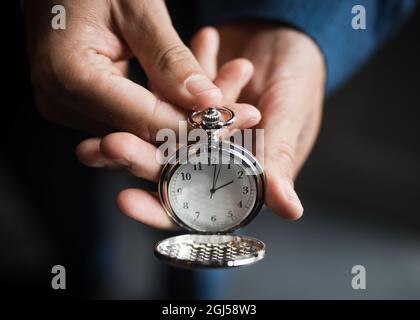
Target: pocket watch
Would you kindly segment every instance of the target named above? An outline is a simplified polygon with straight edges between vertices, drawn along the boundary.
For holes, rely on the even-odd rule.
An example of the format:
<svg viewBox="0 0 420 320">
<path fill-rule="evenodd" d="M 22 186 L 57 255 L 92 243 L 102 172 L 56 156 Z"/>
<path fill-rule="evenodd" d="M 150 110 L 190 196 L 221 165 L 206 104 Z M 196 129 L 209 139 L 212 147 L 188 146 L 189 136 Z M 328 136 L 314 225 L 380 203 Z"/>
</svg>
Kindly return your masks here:
<svg viewBox="0 0 420 320">
<path fill-rule="evenodd" d="M 228 108 L 222 107 L 194 112 L 188 119 L 192 128 L 204 130 L 206 137 L 205 142 L 187 145 L 179 149 L 169 158 L 162 171 L 158 187 L 160 200 L 167 214 L 180 228 L 187 230 L 189 234 L 175 236 L 159 242 L 155 247 L 155 255 L 163 261 L 175 266 L 191 268 L 201 267 L 214 268 L 233 267 L 251 264 L 262 259 L 265 254 L 265 244 L 257 239 L 232 233 L 253 220 L 259 212 L 264 202 L 264 173 L 261 166 L 251 152 L 237 144 L 220 139 L 219 130 L 232 124 L 236 118 L 234 112 Z"/>
</svg>

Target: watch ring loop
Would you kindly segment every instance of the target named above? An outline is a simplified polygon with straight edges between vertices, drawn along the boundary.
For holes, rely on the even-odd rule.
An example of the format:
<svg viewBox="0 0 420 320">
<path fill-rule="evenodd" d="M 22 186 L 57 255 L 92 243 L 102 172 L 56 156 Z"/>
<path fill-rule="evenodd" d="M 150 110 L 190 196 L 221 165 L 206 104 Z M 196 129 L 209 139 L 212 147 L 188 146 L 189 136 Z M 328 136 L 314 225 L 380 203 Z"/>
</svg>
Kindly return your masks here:
<svg viewBox="0 0 420 320">
<path fill-rule="evenodd" d="M 215 108 L 211 108 L 206 110 L 196 111 L 189 116 L 188 121 L 192 127 L 196 128 L 211 129 L 219 129 L 223 127 L 229 126 L 234 123 L 236 117 L 234 111 L 226 107 L 219 107 Z M 208 115 L 209 110 L 215 113 L 212 120 L 215 122 L 208 123 L 204 120 L 204 116 Z M 223 121 L 220 118 L 221 113 L 227 115 L 227 120 Z M 200 121 L 195 120 L 196 116 L 201 116 Z"/>
</svg>

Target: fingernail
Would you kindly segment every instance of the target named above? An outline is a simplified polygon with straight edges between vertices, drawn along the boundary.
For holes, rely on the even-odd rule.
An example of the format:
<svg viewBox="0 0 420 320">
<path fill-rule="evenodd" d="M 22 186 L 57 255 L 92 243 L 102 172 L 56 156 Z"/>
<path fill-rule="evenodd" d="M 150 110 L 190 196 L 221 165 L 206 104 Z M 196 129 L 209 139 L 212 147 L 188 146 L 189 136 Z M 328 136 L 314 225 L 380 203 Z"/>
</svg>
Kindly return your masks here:
<svg viewBox="0 0 420 320">
<path fill-rule="evenodd" d="M 211 81 L 206 77 L 202 75 L 198 74 L 193 74 L 185 80 L 185 87 L 188 92 L 193 96 L 197 96 L 203 94 L 214 96 L 217 95 L 217 96 L 221 96 L 221 92 L 219 88 Z"/>
<path fill-rule="evenodd" d="M 291 183 L 287 182 L 283 183 L 283 188 L 287 199 L 292 205 L 295 210 L 295 211 L 297 218 L 300 218 L 303 214 L 304 209 L 300 200 Z"/>
</svg>

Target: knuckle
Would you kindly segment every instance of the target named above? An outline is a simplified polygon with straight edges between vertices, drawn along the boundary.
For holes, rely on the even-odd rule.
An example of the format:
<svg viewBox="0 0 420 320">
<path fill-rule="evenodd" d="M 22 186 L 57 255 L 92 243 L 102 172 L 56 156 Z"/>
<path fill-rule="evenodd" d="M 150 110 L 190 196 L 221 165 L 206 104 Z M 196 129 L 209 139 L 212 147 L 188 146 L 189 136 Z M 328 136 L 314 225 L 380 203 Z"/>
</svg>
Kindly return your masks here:
<svg viewBox="0 0 420 320">
<path fill-rule="evenodd" d="M 177 65 L 186 61 L 190 59 L 190 53 L 188 49 L 185 45 L 181 44 L 175 44 L 165 49 L 158 53 L 155 60 L 157 65 L 159 69 L 163 71 L 167 71 L 173 69 Z"/>
</svg>

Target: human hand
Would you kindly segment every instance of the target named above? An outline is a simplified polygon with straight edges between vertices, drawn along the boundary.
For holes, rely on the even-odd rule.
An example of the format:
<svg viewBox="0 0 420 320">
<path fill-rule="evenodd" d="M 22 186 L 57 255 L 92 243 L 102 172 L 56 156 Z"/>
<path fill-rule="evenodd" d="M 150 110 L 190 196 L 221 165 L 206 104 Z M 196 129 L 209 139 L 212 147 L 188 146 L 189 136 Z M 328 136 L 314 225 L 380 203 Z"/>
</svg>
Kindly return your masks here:
<svg viewBox="0 0 420 320">
<path fill-rule="evenodd" d="M 256 104 L 262 113 L 263 118 L 258 127 L 265 130 L 264 167 L 266 175 L 266 204 L 275 212 L 287 219 L 297 219 L 303 214 L 303 208 L 293 188 L 293 181 L 309 153 L 315 141 L 321 120 L 325 73 L 322 55 L 313 41 L 303 34 L 292 29 L 259 22 L 252 23 L 248 22 L 219 27 L 221 42 L 218 65 L 232 58 L 245 57 L 255 64 L 255 75 L 242 92 L 241 100 Z M 160 205 L 155 198 L 140 190 L 126 190 L 119 194 L 118 203 L 121 210 L 131 216 L 149 225 L 157 227 L 168 227 L 172 225 Z M 92 158 L 99 157 L 104 160 L 104 154 L 110 155 L 105 159 L 120 157 L 129 154 L 129 150 L 141 150 L 146 147 L 137 139 L 120 134 L 105 138 L 101 144 L 102 154 L 91 152 Z M 192 44 L 193 51 L 208 74 L 213 74 L 217 70 L 216 55 L 206 54 L 211 51 L 202 46 L 204 37 L 197 36 Z M 141 164 L 131 166 L 132 173 L 144 177 L 150 173 L 149 179 L 157 181 L 161 167 L 153 163 L 152 157 Z M 218 85 L 228 92 L 232 82 L 219 81 Z M 78 150 L 88 146 L 82 144 Z M 122 147 L 117 151 L 113 146 Z M 81 161 L 88 163 L 86 158 Z M 236 99 L 235 93 L 231 98 Z M 214 40 L 210 44 L 218 42 Z"/>
<path fill-rule="evenodd" d="M 316 44 L 306 35 L 293 29 L 276 24 L 256 20 L 239 22 L 223 25 L 218 28 L 221 37 L 221 41 L 218 64 L 222 64 L 233 58 L 242 57 L 251 61 L 255 69 L 254 75 L 250 82 L 243 91 L 239 101 L 250 103 L 257 106 L 262 114 L 262 120 L 257 127 L 264 129 L 264 168 L 266 176 L 266 204 L 276 213 L 285 218 L 294 220 L 299 218 L 303 212 L 303 208 L 294 188 L 294 179 L 308 156 L 315 142 L 321 121 L 324 92 L 325 68 L 322 54 Z M 208 65 L 202 58 L 198 56 L 198 61 L 203 65 Z"/>
<path fill-rule="evenodd" d="M 110 134 L 102 138 L 94 138 L 88 139 L 79 144 L 76 151 L 79 160 L 86 165 L 92 167 L 102 167 L 122 169 L 126 169 L 136 176 L 154 182 L 158 182 L 162 167 L 157 161 L 156 155 L 158 151 L 154 145 L 132 134 L 120 132 Z M 242 59 L 235 59 L 225 63 L 218 71 L 216 64 L 219 38 L 217 32 L 214 28 L 203 28 L 192 41 L 193 53 L 203 61 L 206 74 L 221 90 L 223 94 L 222 105 L 230 105 L 237 100 L 243 87 L 247 84 L 253 73 L 253 67 L 249 61 Z M 159 201 L 156 193 L 138 189 L 127 189 L 120 192 L 117 198 L 117 205 L 122 212 L 145 224 L 153 227 L 167 229 L 175 226 L 164 210 Z M 258 111 L 240 127 L 252 127 L 260 121 L 260 115 Z M 245 119 L 243 105 L 237 105 L 243 108 L 238 111 L 242 114 L 241 119 Z"/>
<path fill-rule="evenodd" d="M 187 109 L 202 108 L 221 104 L 222 92 L 206 75 L 191 52 L 182 42 L 172 25 L 163 0 L 148 1 L 144 0 L 113 0 L 109 1 L 97 0 L 84 1 L 64 0 L 57 1 L 47 0 L 42 1 L 25 0 L 25 8 L 27 46 L 31 68 L 37 108 L 43 116 L 54 122 L 100 135 L 117 130 L 130 132 L 148 141 L 153 141 L 159 128 L 178 129 L 178 121 L 186 119 Z M 133 57 L 137 58 L 145 71 L 156 94 L 127 79 L 127 60 Z M 239 127 L 255 125 L 259 121 L 260 115 L 258 111 L 249 105 L 232 104 L 228 106 L 237 112 Z M 67 13 L 67 30 L 53 30 L 50 25 L 51 18 L 50 13 L 52 5 L 63 4 Z M 244 67 L 244 61 L 236 61 L 249 71 L 249 63 Z M 185 110 L 176 106 L 182 106 Z"/>
</svg>

